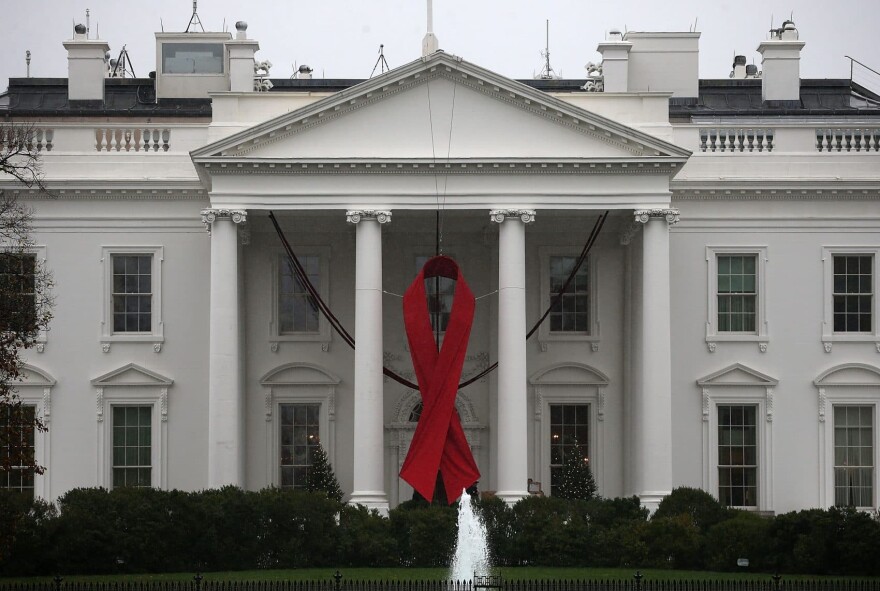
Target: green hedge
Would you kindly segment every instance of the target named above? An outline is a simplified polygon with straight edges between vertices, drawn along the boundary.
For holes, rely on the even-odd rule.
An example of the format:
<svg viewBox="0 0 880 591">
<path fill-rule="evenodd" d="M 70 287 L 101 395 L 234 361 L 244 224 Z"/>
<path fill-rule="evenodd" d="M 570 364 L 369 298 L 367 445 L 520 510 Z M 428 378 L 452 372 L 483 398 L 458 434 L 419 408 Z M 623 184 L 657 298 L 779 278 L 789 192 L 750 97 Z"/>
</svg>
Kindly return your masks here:
<svg viewBox="0 0 880 591">
<path fill-rule="evenodd" d="M 75 489 L 64 495 L 55 506 L 41 501 L 29 502 L 14 494 L 0 493 L 0 575 L 26 575 L 184 572 L 267 568 L 442 566 L 449 564 L 456 535 L 456 508 L 416 502 L 403 503 L 386 518 L 364 508 L 343 505 L 323 494 L 273 489 L 251 492 L 228 487 L 192 493 L 146 489 Z M 749 571 L 838 575 L 880 575 L 880 562 L 874 558 L 880 545 L 880 524 L 876 516 L 849 508 L 815 509 L 771 517 L 723 508 L 704 491 L 683 488 L 666 497 L 651 520 L 636 498 L 573 500 L 529 496 L 510 508 L 498 498 L 482 499 L 477 504 L 487 525 L 491 558 L 498 565 L 567 566 L 738 570 L 737 559 L 749 558 Z"/>
</svg>

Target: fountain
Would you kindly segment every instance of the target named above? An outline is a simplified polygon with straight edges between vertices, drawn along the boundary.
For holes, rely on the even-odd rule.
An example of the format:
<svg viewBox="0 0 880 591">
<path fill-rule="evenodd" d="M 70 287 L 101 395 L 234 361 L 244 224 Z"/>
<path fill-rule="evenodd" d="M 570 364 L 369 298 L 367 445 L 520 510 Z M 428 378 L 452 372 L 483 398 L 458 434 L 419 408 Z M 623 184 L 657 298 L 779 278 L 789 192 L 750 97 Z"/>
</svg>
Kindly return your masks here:
<svg viewBox="0 0 880 591">
<path fill-rule="evenodd" d="M 454 555 L 451 566 L 450 579 L 454 581 L 470 580 L 475 577 L 490 575 L 490 570 L 487 531 L 480 515 L 475 512 L 470 495 L 463 491 L 459 501 L 458 518 L 458 531 Z"/>
</svg>

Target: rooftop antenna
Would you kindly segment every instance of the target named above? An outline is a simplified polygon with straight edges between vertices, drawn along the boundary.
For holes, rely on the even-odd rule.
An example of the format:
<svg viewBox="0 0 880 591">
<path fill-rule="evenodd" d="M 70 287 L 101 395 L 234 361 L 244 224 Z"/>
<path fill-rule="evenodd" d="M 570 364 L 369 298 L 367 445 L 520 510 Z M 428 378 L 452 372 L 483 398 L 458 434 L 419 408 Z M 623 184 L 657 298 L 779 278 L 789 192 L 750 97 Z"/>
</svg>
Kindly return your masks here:
<svg viewBox="0 0 880 591">
<path fill-rule="evenodd" d="M 86 39 L 90 39 L 90 11 L 87 7 L 86 12 Z"/>
<path fill-rule="evenodd" d="M 380 67 L 380 74 L 383 74 L 391 69 L 387 62 L 384 55 L 384 44 L 380 44 L 379 49 L 379 55 L 370 76 L 371 79 L 376 72 L 377 67 Z"/>
<path fill-rule="evenodd" d="M 136 78 L 135 72 L 125 45 L 124 45 L 115 63 L 111 61 L 112 68 L 110 76 L 112 78 L 126 78 L 129 73 L 132 78 Z"/>
<path fill-rule="evenodd" d="M 190 33 L 190 28 L 197 24 L 201 28 L 202 32 L 206 32 L 205 31 L 204 27 L 197 13 L 197 8 L 198 0 L 193 0 L 193 12 L 185 33 Z"/>
<path fill-rule="evenodd" d="M 30 50 L 26 50 L 26 65 L 27 77 L 30 78 L 30 70 L 31 56 L 31 52 Z"/>
<path fill-rule="evenodd" d="M 433 31 L 433 5 L 432 0 L 427 0 L 427 31 L 422 43 L 422 57 L 425 57 L 439 50 L 439 42 Z"/>
<path fill-rule="evenodd" d="M 554 74 L 554 71 L 550 63 L 549 36 L 549 19 L 546 20 L 546 39 L 545 50 L 540 53 L 545 59 L 544 65 L 540 73 L 536 78 L 547 80 L 557 78 Z"/>
</svg>

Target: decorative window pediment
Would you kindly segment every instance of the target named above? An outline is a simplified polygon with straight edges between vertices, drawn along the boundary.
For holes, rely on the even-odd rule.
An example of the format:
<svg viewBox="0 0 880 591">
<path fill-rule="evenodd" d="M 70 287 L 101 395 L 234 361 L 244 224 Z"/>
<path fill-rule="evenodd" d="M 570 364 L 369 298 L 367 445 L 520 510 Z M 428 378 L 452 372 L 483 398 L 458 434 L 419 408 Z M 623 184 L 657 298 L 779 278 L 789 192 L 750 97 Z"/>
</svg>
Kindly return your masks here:
<svg viewBox="0 0 880 591">
<path fill-rule="evenodd" d="M 133 363 L 130 363 L 124 366 L 96 378 L 91 381 L 92 385 L 100 388 L 114 386 L 162 386 L 167 387 L 173 385 L 173 380 Z"/>
<path fill-rule="evenodd" d="M 589 366 L 581 364 L 566 363 L 552 366 L 541 370 L 532 375 L 529 380 L 530 384 L 537 386 L 542 385 L 584 385 L 607 386 L 610 381 L 608 377 L 598 370 Z"/>
<path fill-rule="evenodd" d="M 332 374 L 321 368 L 310 364 L 294 362 L 277 367 L 266 374 L 260 379 L 260 384 L 264 386 L 303 385 L 338 385 L 341 380 Z"/>
<path fill-rule="evenodd" d="M 880 369 L 866 364 L 856 363 L 849 363 L 836 366 L 829 369 L 822 373 L 814 380 L 814 384 L 819 387 L 838 386 L 880 386 Z"/>
<path fill-rule="evenodd" d="M 56 380 L 48 373 L 36 367 L 30 365 L 24 364 L 21 369 L 22 381 L 16 384 L 16 387 L 25 386 L 50 387 L 54 386 L 56 384 Z"/>
<path fill-rule="evenodd" d="M 703 387 L 712 386 L 756 386 L 771 387 L 778 384 L 778 380 L 751 368 L 739 363 L 735 363 L 725 368 L 715 372 L 697 380 L 697 384 Z"/>
</svg>

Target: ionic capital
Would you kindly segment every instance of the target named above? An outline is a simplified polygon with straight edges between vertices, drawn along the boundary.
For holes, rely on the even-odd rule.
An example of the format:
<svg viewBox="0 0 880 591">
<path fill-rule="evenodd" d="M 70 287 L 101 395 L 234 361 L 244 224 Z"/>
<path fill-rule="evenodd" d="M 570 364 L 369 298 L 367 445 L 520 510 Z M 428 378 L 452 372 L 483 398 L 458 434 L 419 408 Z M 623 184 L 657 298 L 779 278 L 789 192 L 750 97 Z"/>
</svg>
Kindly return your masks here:
<svg viewBox="0 0 880 591">
<path fill-rule="evenodd" d="M 536 210 L 518 209 L 499 209 L 490 211 L 490 221 L 497 223 L 503 223 L 505 220 L 518 218 L 521 222 L 525 224 L 533 222 L 535 219 Z"/>
<path fill-rule="evenodd" d="M 346 221 L 353 224 L 357 224 L 363 220 L 374 220 L 381 224 L 390 223 L 392 214 L 392 211 L 382 210 L 350 210 L 346 212 Z"/>
<path fill-rule="evenodd" d="M 247 210 L 242 210 L 220 209 L 213 208 L 209 209 L 205 209 L 201 211 L 201 219 L 209 233 L 211 225 L 218 219 L 229 219 L 235 224 L 241 224 L 246 222 L 247 218 Z"/>
<path fill-rule="evenodd" d="M 635 222 L 644 224 L 648 223 L 651 219 L 664 218 L 670 226 L 679 221 L 679 210 L 674 208 L 658 209 L 634 210 L 634 216 Z"/>
</svg>

